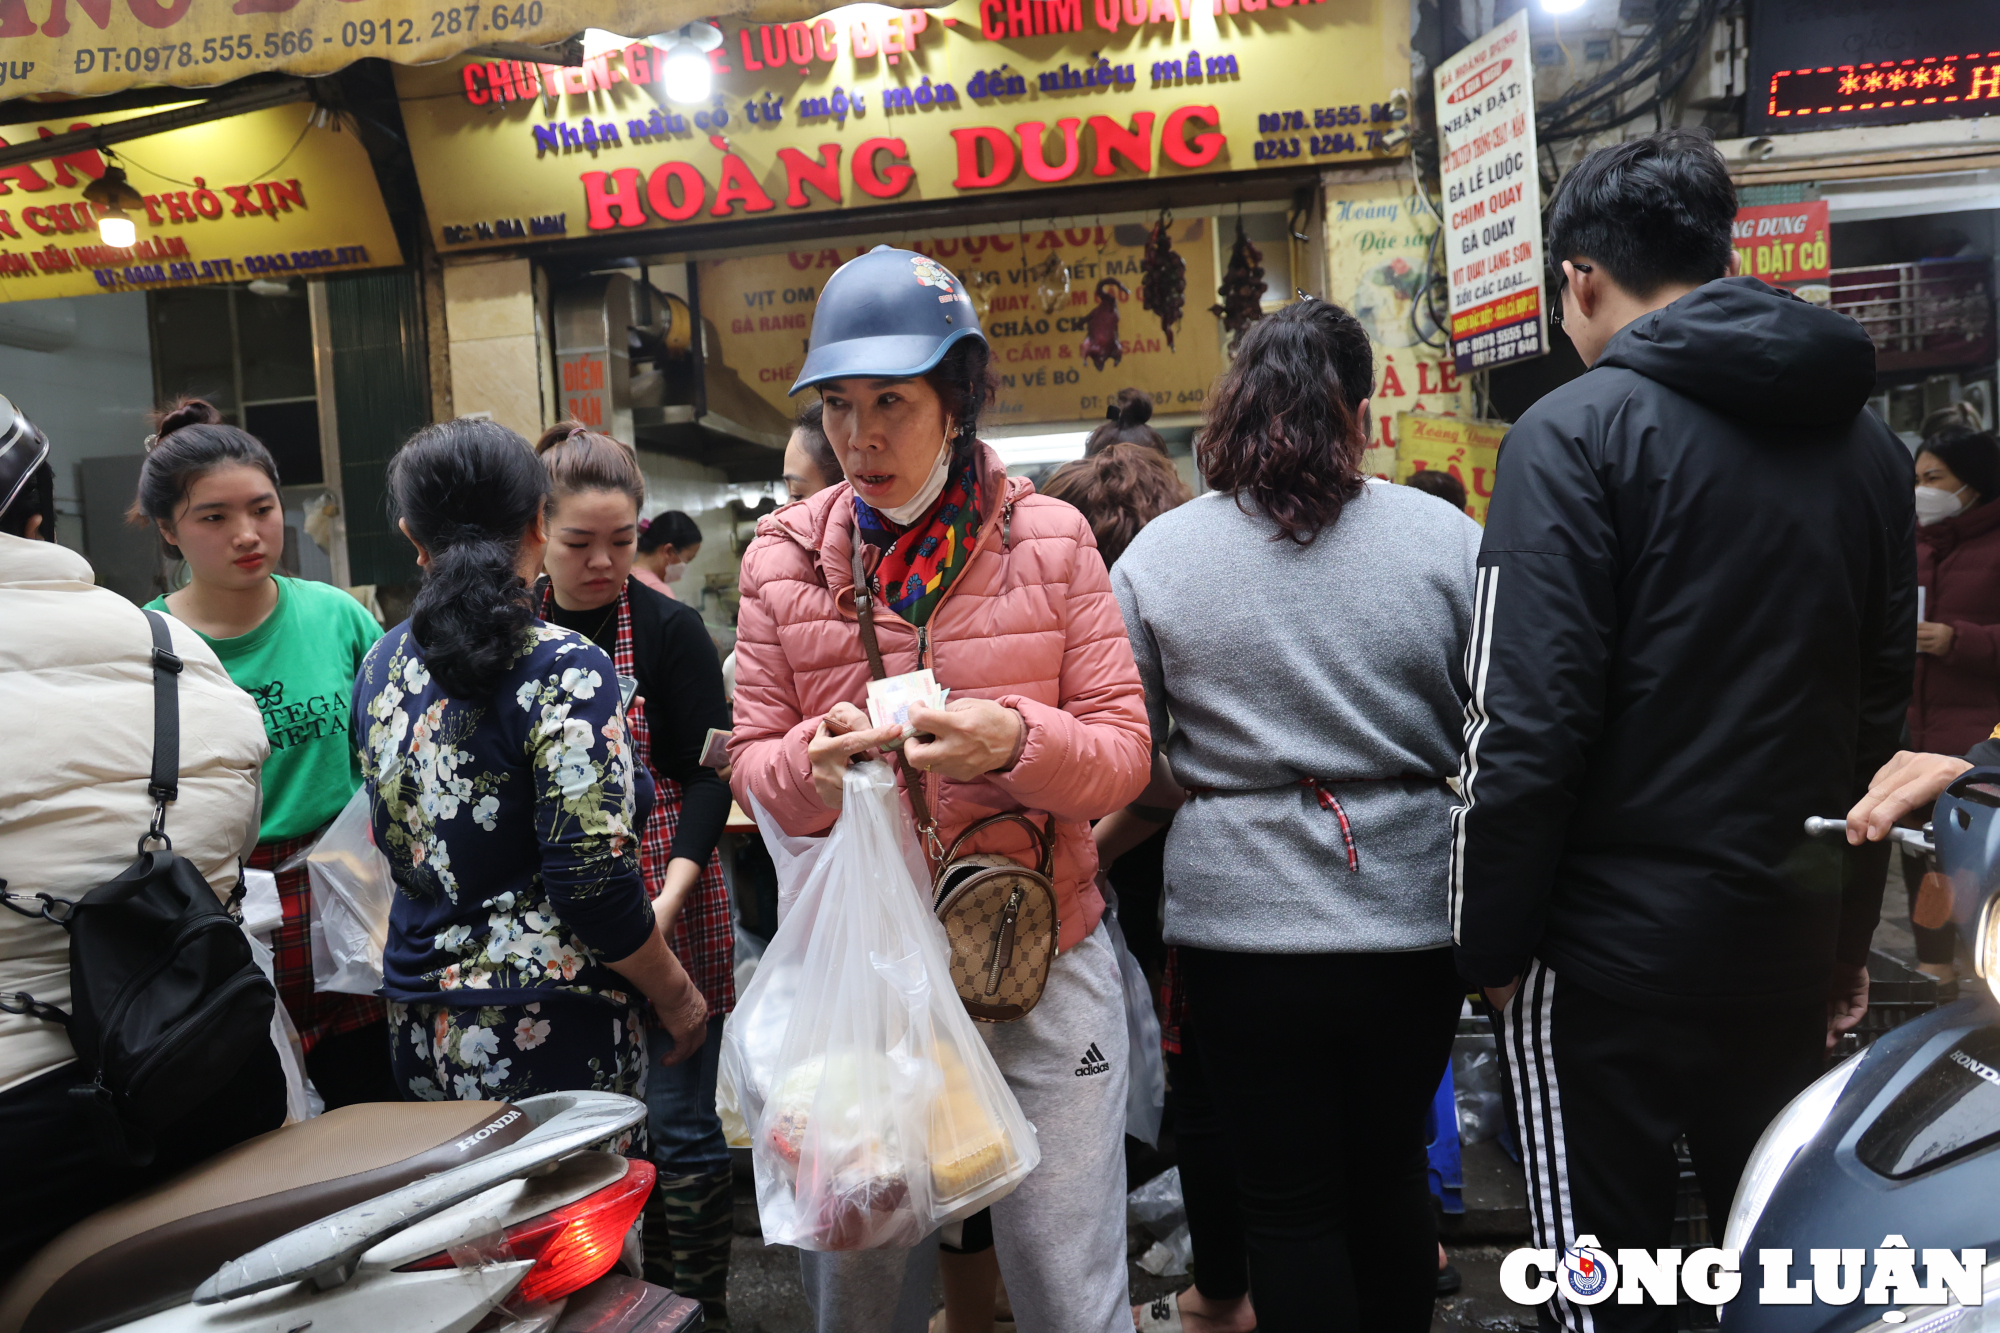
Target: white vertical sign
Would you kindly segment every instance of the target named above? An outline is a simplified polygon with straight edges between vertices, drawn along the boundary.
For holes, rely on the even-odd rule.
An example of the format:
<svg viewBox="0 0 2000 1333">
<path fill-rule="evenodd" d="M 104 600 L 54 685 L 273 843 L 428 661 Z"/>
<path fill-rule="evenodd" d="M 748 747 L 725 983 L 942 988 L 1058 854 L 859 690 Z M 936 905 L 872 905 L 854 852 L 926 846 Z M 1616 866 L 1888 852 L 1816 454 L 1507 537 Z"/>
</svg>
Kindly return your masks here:
<svg viewBox="0 0 2000 1333">
<path fill-rule="evenodd" d="M 1544 355 L 1548 348 L 1529 16 L 1525 8 L 1447 60 L 1435 71 L 1436 110 L 1441 140 L 1441 174 L 1446 206 L 1446 265 L 1450 297 L 1452 355 L 1461 374 Z"/>
</svg>

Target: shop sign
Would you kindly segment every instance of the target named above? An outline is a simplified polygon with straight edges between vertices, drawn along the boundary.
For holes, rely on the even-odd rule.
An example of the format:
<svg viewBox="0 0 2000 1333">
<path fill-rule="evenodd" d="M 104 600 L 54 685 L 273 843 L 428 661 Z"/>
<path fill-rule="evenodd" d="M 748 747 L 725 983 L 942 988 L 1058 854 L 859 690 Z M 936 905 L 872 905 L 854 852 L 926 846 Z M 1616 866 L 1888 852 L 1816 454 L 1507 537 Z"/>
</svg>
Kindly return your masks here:
<svg viewBox="0 0 2000 1333">
<path fill-rule="evenodd" d="M 24 300 L 306 275 L 401 265 L 403 259 L 366 151 L 352 134 L 308 126 L 311 106 L 298 103 L 131 141 L 114 150 L 131 186 L 144 197 L 143 210 L 132 210 L 138 240 L 131 247 L 113 248 L 99 242 L 96 207 L 82 198 L 84 187 L 103 176 L 112 159 L 95 148 L 0 169 L 0 300 Z M 150 113 L 136 111 L 7 127 L 0 143 L 29 141 Z"/>
<path fill-rule="evenodd" d="M 1500 446 L 1508 428 L 1506 423 L 1478 421 L 1461 417 L 1438 416 L 1423 412 L 1401 412 L 1394 418 L 1397 439 L 1395 480 L 1401 484 L 1422 470 L 1448 472 L 1464 486 L 1470 515 L 1482 525 L 1486 522 Z"/>
<path fill-rule="evenodd" d="M 1792 5 L 1763 7 L 1750 28 L 1750 95 L 1746 115 L 1746 134 L 1793 133 L 1856 125 L 1869 126 L 2000 114 L 2000 10 L 1987 0 L 1897 0 L 1893 23 L 1869 5 Z"/>
<path fill-rule="evenodd" d="M 898 239 L 896 244 L 932 256 L 966 282 L 990 344 L 1000 392 L 982 420 L 991 425 L 1099 421 L 1120 388 L 1137 387 L 1153 396 L 1158 414 L 1198 413 L 1221 362 L 1216 319 L 1201 309 L 1216 287 L 1211 218 L 1176 219 L 1168 233 L 1186 264 L 1186 310 L 1171 339 L 1140 303 L 1141 261 L 1147 228 L 1138 225 L 1012 230 L 962 237 Z M 696 272 L 703 316 L 717 330 L 723 362 L 778 411 L 790 417 L 801 404 L 787 395 L 800 372 L 818 294 L 837 267 L 873 247 L 870 241 L 843 241 L 767 255 L 701 261 Z"/>
<path fill-rule="evenodd" d="M 723 43 L 710 54 L 715 94 L 700 106 L 670 102 L 663 92 L 663 60 L 645 43 L 597 55 L 576 69 L 482 60 L 396 72 L 414 158 L 441 249 L 634 231 L 1195 173 L 1363 162 L 1402 153 L 1391 141 L 1406 100 L 1391 95 L 1408 74 L 1394 9 L 1373 0 L 961 0 L 928 11 L 852 6 L 804 23 L 722 24 Z"/>
<path fill-rule="evenodd" d="M 1739 257 L 1739 272 L 1773 285 L 1796 289 L 1804 284 L 1824 284 L 1830 281 L 1829 205 L 1823 200 L 1789 204 L 1740 207 L 1733 224 L 1733 244 Z"/>
<path fill-rule="evenodd" d="M 1329 285 L 1325 298 L 1354 312 L 1367 332 L 1375 352 L 1371 445 L 1362 462 L 1367 474 L 1394 480 L 1399 452 L 1394 420 L 1399 413 L 1420 412 L 1436 415 L 1469 415 L 1472 409 L 1469 390 L 1460 378 L 1448 348 L 1446 331 L 1430 319 L 1430 305 L 1420 298 L 1429 278 L 1426 263 L 1438 224 L 1408 182 L 1381 182 L 1328 185 L 1325 198 Z"/>
<path fill-rule="evenodd" d="M 1523 9 L 1441 65 L 1435 75 L 1446 227 L 1445 265 L 1449 280 L 1452 354 L 1461 374 L 1545 355 L 1548 347 L 1528 11 Z"/>
<path fill-rule="evenodd" d="M 99 95 L 142 84 L 202 89 L 274 69 L 298 75 L 326 75 L 368 56 L 409 64 L 437 62 L 486 43 L 545 45 L 592 27 L 637 34 L 662 31 L 706 16 L 750 11 L 753 0 L 708 0 L 700 10 L 628 0 L 497 0 L 493 3 L 443 3 L 439 0 L 236 0 L 231 4 L 195 5 L 192 0 L 73 0 L 0 0 L 0 100 L 43 94 Z M 754 0 L 760 16 L 806 18 L 815 7 L 799 0 Z"/>
</svg>

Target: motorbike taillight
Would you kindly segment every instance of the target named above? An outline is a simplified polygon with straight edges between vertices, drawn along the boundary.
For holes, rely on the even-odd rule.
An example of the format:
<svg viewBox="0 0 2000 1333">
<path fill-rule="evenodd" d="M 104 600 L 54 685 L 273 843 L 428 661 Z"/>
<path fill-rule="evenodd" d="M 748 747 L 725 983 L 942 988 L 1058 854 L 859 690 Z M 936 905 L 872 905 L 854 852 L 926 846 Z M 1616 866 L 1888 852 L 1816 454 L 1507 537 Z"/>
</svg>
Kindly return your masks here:
<svg viewBox="0 0 2000 1333">
<path fill-rule="evenodd" d="M 461 1263 L 498 1262 L 533 1259 L 534 1264 L 510 1296 L 510 1304 L 527 1305 L 556 1300 L 583 1288 L 607 1272 L 620 1257 L 624 1238 L 641 1211 L 655 1181 L 656 1169 L 651 1163 L 631 1159 L 623 1178 L 581 1199 L 515 1225 L 498 1234 L 400 1266 L 398 1272 L 449 1268 Z"/>
</svg>

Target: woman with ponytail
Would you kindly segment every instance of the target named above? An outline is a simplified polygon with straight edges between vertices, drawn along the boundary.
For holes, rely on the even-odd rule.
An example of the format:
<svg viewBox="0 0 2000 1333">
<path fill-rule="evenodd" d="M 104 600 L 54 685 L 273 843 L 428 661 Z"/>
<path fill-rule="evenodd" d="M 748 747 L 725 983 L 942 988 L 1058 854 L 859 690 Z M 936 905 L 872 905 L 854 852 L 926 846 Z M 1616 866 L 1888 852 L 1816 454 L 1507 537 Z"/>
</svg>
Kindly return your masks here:
<svg viewBox="0 0 2000 1333">
<path fill-rule="evenodd" d="M 301 1039 L 307 1071 L 329 1107 L 392 1098 L 383 1003 L 375 997 L 315 992 L 310 941 L 311 895 L 305 866 L 278 871 L 310 846 L 361 784 L 346 729 L 355 670 L 381 630 L 355 598 L 328 584 L 277 575 L 285 534 L 277 465 L 261 441 L 225 423 L 213 405 L 185 398 L 162 414 L 142 465 L 131 521 L 155 526 L 169 554 L 186 562 L 187 585 L 148 604 L 196 630 L 262 714 L 271 752 L 262 769 L 262 813 L 258 844 L 247 865 L 276 873 L 283 920 L 272 935 L 275 986 Z"/>
<path fill-rule="evenodd" d="M 396 1079 L 407 1098 L 515 1100 L 542 1092 L 595 1088 L 640 1096 L 644 1085 L 646 1002 L 675 1041 L 665 1065 L 695 1054 L 707 1033 L 705 1001 L 660 934 L 640 877 L 638 836 L 652 795 L 643 768 L 636 768 L 613 659 L 582 635 L 538 619 L 528 586 L 547 552 L 548 475 L 521 437 L 489 421 L 458 419 L 418 431 L 389 465 L 390 495 L 425 574 L 409 620 L 389 631 L 365 657 L 356 684 L 352 724 L 372 802 L 372 831 L 398 886 L 383 963 Z"/>
<path fill-rule="evenodd" d="M 611 656 L 619 675 L 636 679 L 638 705 L 627 717 L 634 764 L 648 771 L 657 792 L 651 815 L 640 825 L 639 866 L 656 920 L 708 1003 L 708 1035 L 696 1057 L 647 1078 L 650 1147 L 659 1173 L 645 1232 L 647 1278 L 703 1304 L 710 1328 L 727 1328 L 726 1287 L 733 1223 L 732 1172 L 727 1143 L 715 1107 L 722 1020 L 734 1005 L 733 924 L 717 846 L 727 820 L 731 794 L 715 770 L 700 763 L 708 732 L 730 729 L 719 660 L 699 613 L 644 584 L 635 565 L 647 546 L 639 521 L 645 483 L 631 447 L 567 421 L 548 430 L 534 446 L 553 487 L 544 580 L 534 589 L 541 618 L 587 637 Z M 683 559 L 700 543 L 700 531 L 686 515 L 668 511 L 651 525 Z M 674 1034 L 654 1027 L 647 1042 L 656 1053 L 676 1047 Z"/>
</svg>

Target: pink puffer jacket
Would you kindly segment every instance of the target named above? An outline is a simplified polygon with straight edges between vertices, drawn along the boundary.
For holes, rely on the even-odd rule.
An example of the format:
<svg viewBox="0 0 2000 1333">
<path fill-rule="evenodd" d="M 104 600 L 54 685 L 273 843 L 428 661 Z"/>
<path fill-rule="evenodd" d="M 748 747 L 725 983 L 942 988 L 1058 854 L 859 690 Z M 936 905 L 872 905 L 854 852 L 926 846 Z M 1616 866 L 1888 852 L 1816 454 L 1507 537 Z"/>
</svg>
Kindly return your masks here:
<svg viewBox="0 0 2000 1333">
<path fill-rule="evenodd" d="M 918 631 L 883 606 L 876 620 L 886 671 L 892 675 L 930 666 L 954 698 L 988 698 L 1019 711 L 1028 727 L 1025 749 L 1014 769 L 961 784 L 926 775 L 926 793 L 945 844 L 977 820 L 1006 810 L 1049 812 L 1058 821 L 1054 875 L 1061 921 L 1059 949 L 1070 948 L 1094 930 L 1103 910 L 1089 821 L 1126 806 L 1146 785 L 1150 770 L 1150 738 L 1142 691 L 1120 612 L 1088 525 L 1070 505 L 1034 494 L 1030 481 L 1007 478 L 996 454 L 981 444 L 985 522 L 970 559 L 927 622 L 928 660 L 918 662 Z M 850 562 L 854 532 L 851 488 L 843 482 L 763 518 L 742 564 L 731 781 L 740 802 L 750 793 L 793 837 L 823 831 L 837 816 L 821 802 L 811 780 L 806 748 L 822 716 L 841 700 L 865 708 L 869 672 L 858 632 Z M 1013 822 L 986 831 L 969 848 L 1032 861 L 1034 841 Z"/>
</svg>

